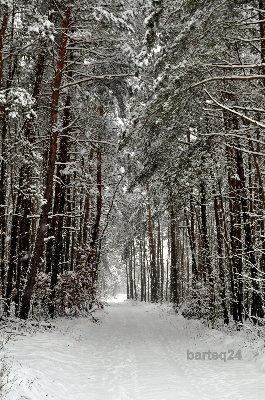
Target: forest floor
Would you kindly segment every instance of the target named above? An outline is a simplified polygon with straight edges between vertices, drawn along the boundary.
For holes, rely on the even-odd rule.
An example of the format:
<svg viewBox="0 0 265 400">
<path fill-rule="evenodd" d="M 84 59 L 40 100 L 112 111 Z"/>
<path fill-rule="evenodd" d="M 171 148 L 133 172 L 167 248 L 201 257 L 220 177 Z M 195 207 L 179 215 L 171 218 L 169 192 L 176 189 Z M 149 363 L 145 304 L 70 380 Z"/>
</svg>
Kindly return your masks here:
<svg viewBox="0 0 265 400">
<path fill-rule="evenodd" d="M 264 342 L 242 333 L 230 334 L 207 328 L 198 321 L 188 320 L 171 312 L 169 308 L 156 305 L 126 302 L 110 302 L 104 311 L 96 312 L 97 323 L 85 318 L 61 319 L 55 321 L 55 328 L 13 335 L 4 348 L 7 366 L 10 365 L 9 380 L 2 389 L 1 399 L 10 400 L 26 399 L 35 400 L 53 399 L 58 400 L 182 400 L 186 399 L 207 400 L 230 399 L 237 400 L 264 400 L 265 386 L 265 359 Z M 226 360 L 208 360 L 208 353 L 205 360 L 187 360 L 187 352 L 228 352 L 230 349 L 236 352 L 241 351 L 242 359 Z"/>
</svg>

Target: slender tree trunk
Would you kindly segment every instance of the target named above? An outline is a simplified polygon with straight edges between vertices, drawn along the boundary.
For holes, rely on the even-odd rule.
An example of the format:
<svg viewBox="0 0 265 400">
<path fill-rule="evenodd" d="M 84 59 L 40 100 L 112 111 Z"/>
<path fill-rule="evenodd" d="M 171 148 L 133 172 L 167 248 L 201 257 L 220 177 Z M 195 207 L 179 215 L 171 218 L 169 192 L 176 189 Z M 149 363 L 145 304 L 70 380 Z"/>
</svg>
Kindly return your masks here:
<svg viewBox="0 0 265 400">
<path fill-rule="evenodd" d="M 97 192 L 96 211 L 96 215 L 94 223 L 91 232 L 91 237 L 89 253 L 87 259 L 87 265 L 90 265 L 91 272 L 92 284 L 96 282 L 98 274 L 98 266 L 96 262 L 97 258 L 99 235 L 99 230 L 102 211 L 102 170 L 101 172 L 102 166 L 102 155 L 100 145 L 98 145 L 97 154 Z"/>
<path fill-rule="evenodd" d="M 134 295 L 136 301 L 138 297 L 137 291 L 136 280 L 136 252 L 135 245 L 133 242 L 132 251 L 133 263 L 134 279 Z"/>
<path fill-rule="evenodd" d="M 154 236 L 153 231 L 153 227 L 151 209 L 150 195 L 149 190 L 149 186 L 147 185 L 148 202 L 147 202 L 148 224 L 149 241 L 150 253 L 150 264 L 151 296 L 151 302 L 157 302 L 158 300 L 158 287 L 157 274 L 156 253 Z"/>
<path fill-rule="evenodd" d="M 170 197 L 170 253 L 171 257 L 170 274 L 170 284 L 171 300 L 175 306 L 178 306 L 179 300 L 178 286 L 179 276 L 179 272 L 177 266 L 177 259 L 176 236 L 176 226 L 175 213 L 174 211 L 173 196 L 171 192 Z"/>
<path fill-rule="evenodd" d="M 130 245 L 129 262 L 129 279 L 130 295 L 130 299 L 133 299 L 134 297 L 133 291 L 134 287 L 133 278 L 133 257 L 132 248 Z"/>
<path fill-rule="evenodd" d="M 68 153 L 68 136 L 70 132 L 68 127 L 70 123 L 70 112 L 71 98 L 69 94 L 66 100 L 64 112 L 64 120 L 63 124 L 64 130 L 64 134 L 61 139 L 60 143 L 59 162 L 57 169 L 57 181 L 55 191 L 55 195 L 57 199 L 55 203 L 54 210 L 55 225 L 54 227 L 55 231 L 55 235 L 54 254 L 52 267 L 51 282 L 50 302 L 49 313 L 52 318 L 54 317 L 55 307 L 54 300 L 55 302 L 55 288 L 57 283 L 60 263 L 63 247 L 63 230 L 64 214 L 66 199 L 66 191 L 69 180 L 68 176 L 66 174 L 62 174 L 63 169 L 69 160 Z"/>
<path fill-rule="evenodd" d="M 143 273 L 144 291 L 143 295 L 144 297 L 144 298 L 145 303 L 147 299 L 146 294 L 147 290 L 147 286 L 146 277 L 148 273 L 146 263 L 146 250 L 145 233 L 143 236 Z"/>
<path fill-rule="evenodd" d="M 139 250 L 140 264 L 140 269 L 141 283 L 140 300 L 142 303 L 144 300 L 144 279 L 143 262 L 143 257 L 142 240 L 142 236 L 140 236 L 140 246 Z"/>
<path fill-rule="evenodd" d="M 3 9 L 3 17 L 2 24 L 0 32 L 0 89 L 2 89 L 3 73 L 4 66 L 3 59 L 3 50 L 4 40 L 6 32 L 8 22 L 9 14 L 9 9 L 7 5 L 5 5 Z"/>
<path fill-rule="evenodd" d="M 194 294 L 195 294 L 196 285 L 198 281 L 198 272 L 196 259 L 195 250 L 195 244 L 194 225 L 192 229 L 192 224 L 194 224 L 194 220 L 195 219 L 191 220 L 191 224 L 189 224 L 189 221 L 186 209 L 184 211 L 185 219 L 188 231 L 188 235 L 191 252 L 192 258 L 192 286 Z M 194 239 L 193 237 L 194 235 Z"/>
<path fill-rule="evenodd" d="M 3 298 L 5 294 L 5 263 L 4 259 L 5 255 L 6 225 L 6 185 L 6 159 L 5 161 L 6 153 L 6 140 L 7 128 L 6 115 L 4 107 L 0 105 L 1 120 L 2 124 L 1 145 L 1 152 L 0 175 L 0 224 L 1 246 L 0 261 L 2 294 Z M 3 48 L 7 25 L 8 24 L 9 10 L 7 5 L 5 5 L 4 10 L 2 24 L 0 32 L 0 90 L 2 90 L 3 84 L 3 72 L 4 68 L 3 55 Z"/>
<path fill-rule="evenodd" d="M 260 39 L 261 59 L 262 64 L 265 64 L 265 0 L 259 0 L 259 21 Z M 265 75 L 265 65 L 263 65 L 261 69 L 262 74 Z M 263 81 L 264 86 L 265 85 L 265 81 Z"/>
<path fill-rule="evenodd" d="M 91 202 L 89 190 L 88 192 L 85 199 L 84 212 L 83 232 L 83 241 L 84 245 L 86 245 L 88 237 L 88 227 L 87 225 L 89 220 L 90 214 L 90 209 L 91 205 L 90 204 Z M 92 175 L 92 169 L 91 165 L 93 160 L 94 154 L 94 148 L 92 145 L 90 149 L 89 160 L 90 163 L 89 170 L 90 175 Z"/>
<path fill-rule="evenodd" d="M 208 281 L 209 281 L 209 296 L 210 318 L 212 326 L 214 328 L 215 314 L 215 303 L 214 282 L 213 271 L 210 253 L 209 239 L 208 235 L 207 222 L 207 205 L 205 185 L 202 181 L 200 186 L 201 194 L 201 218 L 202 242 L 203 260 L 206 268 Z"/>
<path fill-rule="evenodd" d="M 7 277 L 6 292 L 5 296 L 7 300 L 6 305 L 6 312 L 9 313 L 9 311 L 13 286 L 13 278 L 14 274 L 17 270 L 18 261 L 17 248 L 17 244 L 19 233 L 19 229 L 20 213 L 23 199 L 21 193 L 19 193 L 14 213 L 12 217 L 11 226 L 10 254 L 9 259 Z M 19 182 L 19 186 L 21 186 L 21 182 Z"/>
<path fill-rule="evenodd" d="M 219 275 L 220 282 L 221 298 L 223 313 L 224 323 L 227 324 L 229 323 L 229 315 L 226 303 L 226 292 L 225 285 L 226 279 L 224 265 L 224 250 L 223 241 L 222 212 L 220 200 L 217 195 L 215 190 L 213 191 L 214 199 L 215 220 L 216 224 L 217 246 L 218 259 Z"/>
<path fill-rule="evenodd" d="M 158 252 L 159 256 L 160 272 L 160 300 L 162 303 L 164 296 L 164 268 L 163 249 L 163 238 L 161 232 L 160 222 L 158 219 Z"/>
<path fill-rule="evenodd" d="M 246 180 L 245 176 L 243 160 L 242 151 L 236 150 L 237 173 L 240 179 L 241 199 L 242 212 L 244 229 L 245 237 L 245 243 L 248 259 L 250 264 L 250 268 L 252 281 L 252 297 L 251 312 L 251 316 L 255 318 L 256 317 L 263 318 L 264 314 L 262 304 L 262 299 L 260 287 L 258 281 L 258 274 L 257 265 L 254 248 L 251 232 L 251 223 L 248 202 L 246 186 Z"/>
<path fill-rule="evenodd" d="M 128 260 L 125 261 L 126 269 L 126 274 L 127 290 L 127 301 L 130 297 L 130 292 L 129 281 L 129 277 L 128 264 Z"/>
</svg>

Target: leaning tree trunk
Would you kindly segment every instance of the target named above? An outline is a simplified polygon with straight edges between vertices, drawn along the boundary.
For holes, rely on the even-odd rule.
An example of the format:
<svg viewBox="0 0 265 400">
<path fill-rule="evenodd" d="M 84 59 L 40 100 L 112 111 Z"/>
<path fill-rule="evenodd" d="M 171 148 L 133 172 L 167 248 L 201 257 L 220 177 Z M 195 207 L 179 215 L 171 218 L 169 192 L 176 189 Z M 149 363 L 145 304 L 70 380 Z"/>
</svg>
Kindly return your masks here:
<svg viewBox="0 0 265 400">
<path fill-rule="evenodd" d="M 19 183 L 18 194 L 16 202 L 15 212 L 12 218 L 11 231 L 9 264 L 8 268 L 7 277 L 6 295 L 7 301 L 7 313 L 10 306 L 10 298 L 13 286 L 13 275 L 16 271 L 16 285 L 15 283 L 16 292 L 14 299 L 16 306 L 16 310 L 18 312 L 20 297 L 21 264 L 23 264 L 23 269 L 27 271 L 30 259 L 29 255 L 30 241 L 30 220 L 28 217 L 30 213 L 31 203 L 30 193 L 25 194 L 30 183 L 31 171 L 29 166 L 24 165 L 20 168 L 19 175 Z M 45 51 L 43 50 L 39 53 L 36 69 L 36 75 L 33 93 L 33 97 L 36 102 L 35 109 L 40 95 L 41 86 L 44 70 Z M 24 132 L 25 139 L 32 143 L 33 143 L 32 130 L 34 119 L 33 114 L 27 121 Z M 19 241 L 19 237 L 24 239 Z"/>
<path fill-rule="evenodd" d="M 43 251 L 44 240 L 48 222 L 48 215 L 52 207 L 53 193 L 53 180 L 55 169 L 56 157 L 57 149 L 58 127 L 57 128 L 59 110 L 58 110 L 60 95 L 60 89 L 65 61 L 67 43 L 71 12 L 71 1 L 69 1 L 64 16 L 62 24 L 62 31 L 57 67 L 53 84 L 52 102 L 51 111 L 50 138 L 50 144 L 46 182 L 44 197 L 45 203 L 41 211 L 38 229 L 36 237 L 34 253 L 31 262 L 30 270 L 28 274 L 25 290 L 23 295 L 20 313 L 20 317 L 23 319 L 27 319 L 30 308 L 30 303 L 37 274 L 38 268 Z"/>
</svg>

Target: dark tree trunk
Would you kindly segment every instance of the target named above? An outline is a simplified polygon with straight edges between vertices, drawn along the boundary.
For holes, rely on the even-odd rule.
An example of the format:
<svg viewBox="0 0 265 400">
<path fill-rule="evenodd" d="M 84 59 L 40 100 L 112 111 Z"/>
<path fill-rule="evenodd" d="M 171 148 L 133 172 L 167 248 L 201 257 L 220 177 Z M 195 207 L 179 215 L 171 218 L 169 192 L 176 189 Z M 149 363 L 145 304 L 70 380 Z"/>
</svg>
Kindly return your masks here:
<svg viewBox="0 0 265 400">
<path fill-rule="evenodd" d="M 43 207 L 41 212 L 38 229 L 36 237 L 34 253 L 31 262 L 30 270 L 28 274 L 27 281 L 21 304 L 20 317 L 23 319 L 27 319 L 30 308 L 30 303 L 37 273 L 43 251 L 44 240 L 47 229 L 48 217 L 52 207 L 53 193 L 53 179 L 55 168 L 57 148 L 58 128 L 57 130 L 59 100 L 60 96 L 60 87 L 61 85 L 65 60 L 69 26 L 70 22 L 71 8 L 71 1 L 69 1 L 65 13 L 62 24 L 62 30 L 60 46 L 56 72 L 54 77 L 52 98 L 51 115 L 50 138 L 50 148 L 48 162 L 48 166 L 46 178 L 46 184 L 44 198 L 46 202 Z"/>
<path fill-rule="evenodd" d="M 138 297 L 137 291 L 137 287 L 136 274 L 136 252 L 135 245 L 133 242 L 132 251 L 133 263 L 134 279 L 134 297 L 136 301 Z"/>
<path fill-rule="evenodd" d="M 129 259 L 129 281 L 130 295 L 130 299 L 133 299 L 134 297 L 133 291 L 134 287 L 133 278 L 133 258 L 132 249 L 130 246 Z"/>
<path fill-rule="evenodd" d="M 195 291 L 196 287 L 196 285 L 198 281 L 198 272 L 196 258 L 195 248 L 195 244 L 194 223 L 194 218 L 190 220 L 192 221 L 189 224 L 189 221 L 186 209 L 184 211 L 185 219 L 188 231 L 188 235 L 191 252 L 192 258 L 192 287 Z"/>
<path fill-rule="evenodd" d="M 250 268 L 252 281 L 252 297 L 251 312 L 251 316 L 255 318 L 256 317 L 263 318 L 264 314 L 262 304 L 262 299 L 261 292 L 258 281 L 258 274 L 257 265 L 251 231 L 251 222 L 249 210 L 248 200 L 246 186 L 246 180 L 245 176 L 243 160 L 242 151 L 236 149 L 236 154 L 237 172 L 240 179 L 240 183 L 241 195 L 240 194 L 241 201 L 243 220 L 244 229 L 245 237 L 245 242 L 246 250 L 248 258 L 250 264 Z"/>
<path fill-rule="evenodd" d="M 203 261 L 206 268 L 207 273 L 207 277 L 209 281 L 209 298 L 210 318 L 212 326 L 214 326 L 215 316 L 215 303 L 214 282 L 213 271 L 210 253 L 209 239 L 208 235 L 207 222 L 207 205 L 205 185 L 204 183 L 200 183 L 201 197 L 201 231 L 202 245 Z"/>
<path fill-rule="evenodd" d="M 9 259 L 7 276 L 6 291 L 5 298 L 6 296 L 6 311 L 8 315 L 9 313 L 13 284 L 14 272 L 17 272 L 18 263 L 17 246 L 18 239 L 19 233 L 19 225 L 21 208 L 23 201 L 23 197 L 20 192 L 17 197 L 16 209 L 12 217 L 11 228 L 10 254 Z M 21 186 L 21 182 L 19 182 L 19 186 Z"/>
<path fill-rule="evenodd" d="M 144 277 L 144 265 L 143 254 L 143 250 L 142 235 L 140 238 L 140 268 L 141 284 L 140 301 L 143 302 L 144 300 L 144 284 L 145 286 Z"/>
<path fill-rule="evenodd" d="M 92 285 L 97 281 L 98 273 L 98 268 L 97 257 L 99 242 L 99 232 L 100 224 L 102 209 L 102 170 L 101 172 L 102 166 L 102 156 L 101 149 L 99 143 L 97 150 L 97 190 L 96 211 L 96 215 L 94 223 L 91 230 L 91 237 L 89 253 L 86 262 L 89 267 L 91 271 Z M 101 116 L 104 113 L 102 112 Z"/>
<path fill-rule="evenodd" d="M 143 236 L 143 269 L 143 280 L 144 286 L 143 295 L 143 299 L 146 303 L 147 299 L 146 293 L 147 291 L 147 282 L 146 278 L 148 273 L 146 263 L 146 250 L 145 233 Z"/>
<path fill-rule="evenodd" d="M 54 302 L 55 298 L 55 288 L 57 283 L 60 263 L 63 247 L 63 230 L 64 214 L 66 199 L 66 191 L 69 180 L 68 176 L 61 173 L 69 160 L 68 153 L 68 141 L 70 118 L 70 112 L 71 98 L 68 94 L 66 101 L 64 111 L 64 120 L 63 122 L 64 132 L 60 142 L 59 161 L 57 169 L 57 179 L 55 191 L 55 196 L 57 199 L 54 206 L 54 228 L 55 238 L 53 262 L 52 265 L 50 301 L 49 313 L 52 318 L 54 317 L 55 306 Z"/>
<path fill-rule="evenodd" d="M 2 105 L 0 105 L 0 112 L 2 125 L 1 129 L 2 129 L 1 139 L 2 147 L 1 151 L 0 176 L 0 233 L 1 237 L 0 264 L 1 275 L 2 297 L 4 297 L 5 293 L 5 263 L 4 259 L 5 255 L 6 223 L 6 203 L 5 205 L 6 197 L 6 168 L 5 153 L 6 151 L 5 146 L 7 130 L 6 121 L 6 114 L 4 109 Z M 0 90 L 2 90 L 3 84 L 3 71 L 4 67 L 3 56 L 3 48 L 5 35 L 8 22 L 9 14 L 9 10 L 7 5 L 5 5 L 3 11 L 3 17 L 2 24 L 0 32 Z"/>
<path fill-rule="evenodd" d="M 157 274 L 156 253 L 155 242 L 154 238 L 153 227 L 151 210 L 151 206 L 149 190 L 149 186 L 147 185 L 148 202 L 147 203 L 148 225 L 149 240 L 150 256 L 150 268 L 151 298 L 151 302 L 157 302 L 158 300 L 158 285 Z"/>
<path fill-rule="evenodd" d="M 265 2 L 264 0 L 260 0 L 259 3 L 259 21 L 260 39 L 261 59 L 262 64 L 265 64 L 265 21 Z M 265 75 L 265 65 L 263 65 L 261 69 L 262 74 Z M 263 85 L 265 85 L 265 81 L 263 81 Z"/>
<path fill-rule="evenodd" d="M 161 302 L 163 301 L 164 291 L 164 269 L 163 250 L 163 239 L 161 233 L 161 231 L 160 222 L 158 218 L 158 231 L 157 250 L 157 256 L 159 264 L 159 273 L 160 271 L 159 278 L 159 290 L 160 288 L 159 297 Z"/>
<path fill-rule="evenodd" d="M 170 286 L 171 300 L 175 306 L 178 306 L 179 302 L 178 284 L 179 276 L 179 272 L 177 266 L 177 259 L 176 236 L 176 226 L 175 213 L 174 211 L 173 196 L 171 192 L 170 197 L 170 253 L 171 257 L 170 274 Z"/>
<path fill-rule="evenodd" d="M 215 190 L 213 191 L 214 199 L 214 206 L 216 226 L 217 244 L 218 262 L 220 283 L 221 299 L 223 311 L 223 318 L 225 324 L 229 324 L 229 316 L 228 309 L 226 303 L 226 291 L 225 284 L 226 280 L 224 264 L 224 249 L 223 240 L 224 234 L 223 236 L 222 215 L 222 210 L 220 200 L 217 195 Z"/>
<path fill-rule="evenodd" d="M 84 209 L 84 213 L 83 232 L 83 242 L 85 246 L 87 244 L 88 234 L 88 227 L 87 225 L 89 220 L 90 214 L 91 201 L 90 197 L 90 193 L 88 192 L 86 195 Z M 89 171 L 90 175 L 92 175 L 92 169 L 91 164 L 93 160 L 94 152 L 94 147 L 91 146 L 90 150 L 89 161 L 90 162 Z"/>
<path fill-rule="evenodd" d="M 128 260 L 125 261 L 126 265 L 126 274 L 127 290 L 127 299 L 130 299 L 130 292 L 129 281 L 129 277 L 128 264 Z"/>
</svg>

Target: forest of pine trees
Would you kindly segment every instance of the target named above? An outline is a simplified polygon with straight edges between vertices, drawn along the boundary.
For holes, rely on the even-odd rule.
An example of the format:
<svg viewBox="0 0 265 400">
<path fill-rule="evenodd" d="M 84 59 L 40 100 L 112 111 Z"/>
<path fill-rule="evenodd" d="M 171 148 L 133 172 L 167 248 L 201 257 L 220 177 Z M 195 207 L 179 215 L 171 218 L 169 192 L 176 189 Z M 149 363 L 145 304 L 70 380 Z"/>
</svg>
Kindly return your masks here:
<svg viewBox="0 0 265 400">
<path fill-rule="evenodd" d="M 241 325 L 247 318 L 257 325 L 264 322 L 265 270 L 265 163 L 265 1 L 143 0 L 134 1 L 40 0 L 0 0 L 0 115 L 1 137 L 0 178 L 0 256 L 2 313 L 7 316 L 12 312 L 22 320 L 39 314 L 52 318 L 70 311 L 82 315 L 101 305 L 102 295 L 118 285 L 126 285 L 128 299 L 155 302 L 171 302 L 176 310 L 188 318 L 205 318 L 213 328 L 218 323 Z"/>
</svg>

